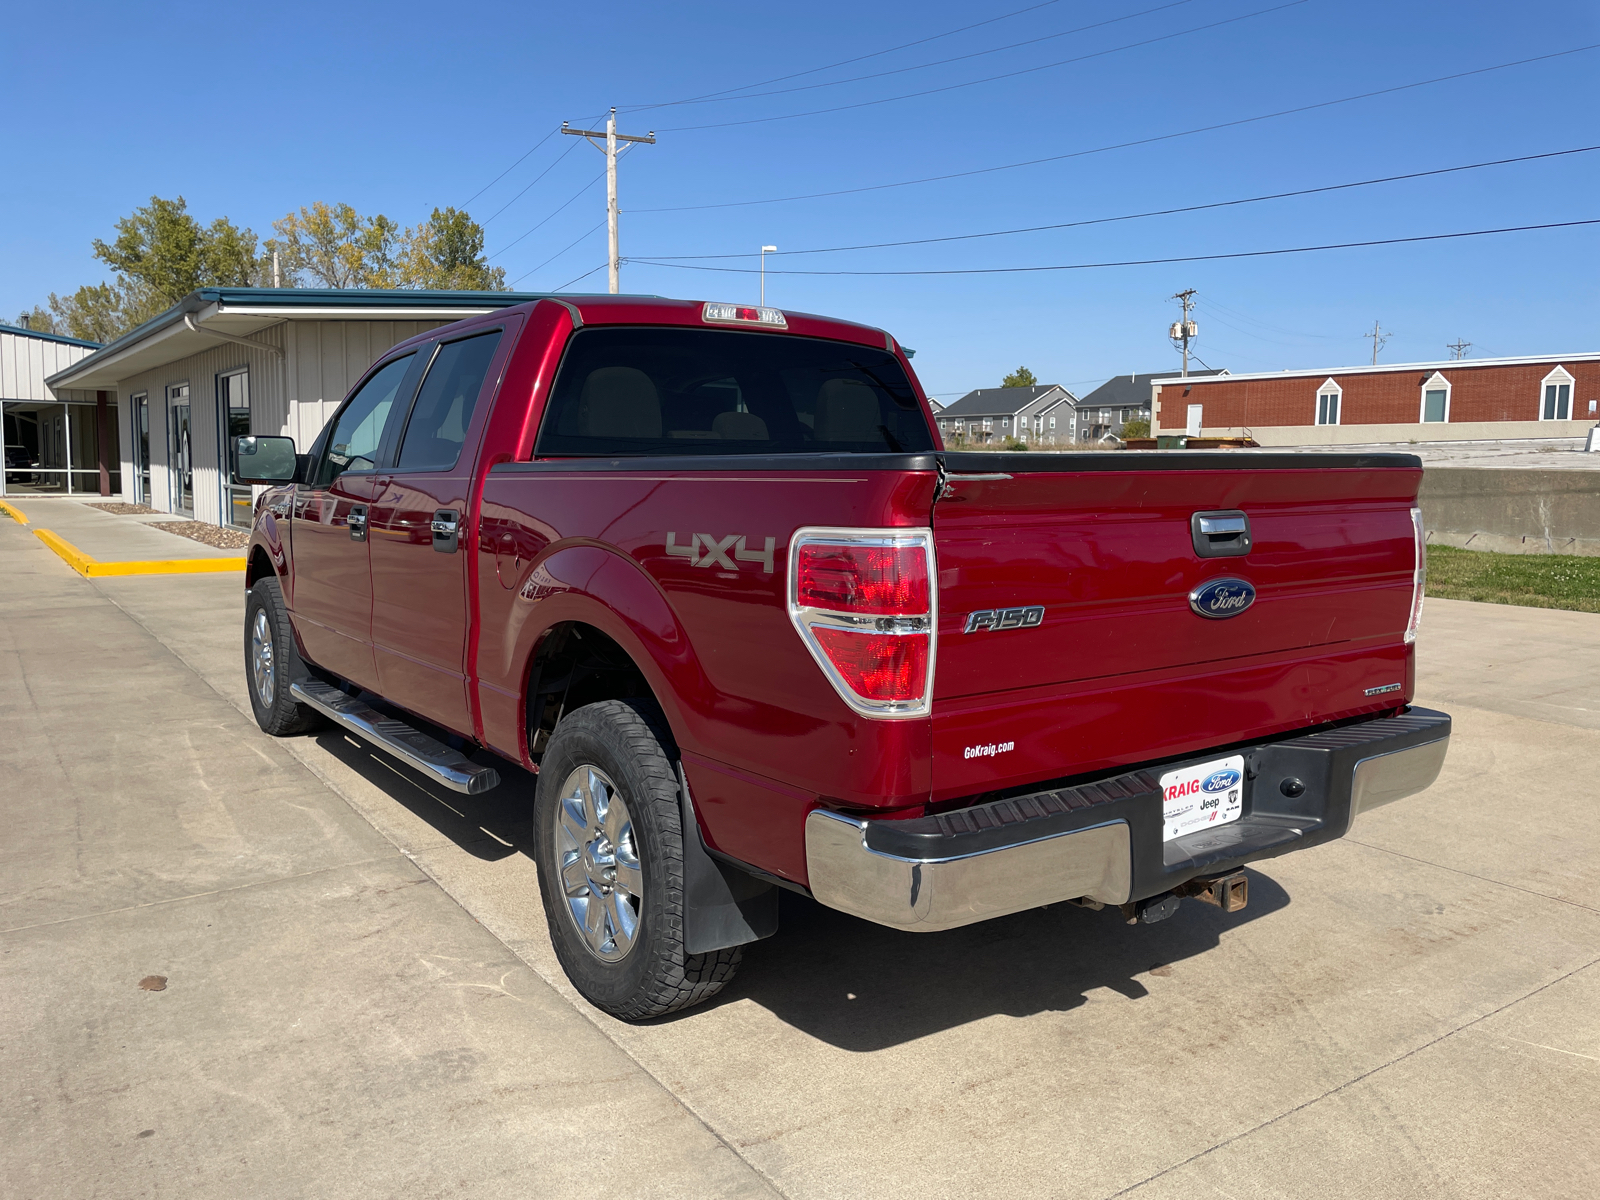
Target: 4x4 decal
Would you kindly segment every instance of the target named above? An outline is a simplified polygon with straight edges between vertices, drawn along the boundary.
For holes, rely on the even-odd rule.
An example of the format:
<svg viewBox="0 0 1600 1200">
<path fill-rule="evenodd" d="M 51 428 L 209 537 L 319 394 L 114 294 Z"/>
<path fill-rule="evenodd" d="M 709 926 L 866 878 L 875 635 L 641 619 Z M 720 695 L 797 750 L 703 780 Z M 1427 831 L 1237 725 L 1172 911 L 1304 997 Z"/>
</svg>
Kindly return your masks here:
<svg viewBox="0 0 1600 1200">
<path fill-rule="evenodd" d="M 719 538 L 709 534 L 695 533 L 688 545 L 678 545 L 675 541 L 676 533 L 668 531 L 666 535 L 665 549 L 668 555 L 688 558 L 692 566 L 709 568 L 718 565 L 730 570 L 738 570 L 738 562 L 757 562 L 762 564 L 764 573 L 772 573 L 774 568 L 775 537 L 765 537 L 763 550 L 748 550 L 746 535 L 729 535 Z"/>
</svg>

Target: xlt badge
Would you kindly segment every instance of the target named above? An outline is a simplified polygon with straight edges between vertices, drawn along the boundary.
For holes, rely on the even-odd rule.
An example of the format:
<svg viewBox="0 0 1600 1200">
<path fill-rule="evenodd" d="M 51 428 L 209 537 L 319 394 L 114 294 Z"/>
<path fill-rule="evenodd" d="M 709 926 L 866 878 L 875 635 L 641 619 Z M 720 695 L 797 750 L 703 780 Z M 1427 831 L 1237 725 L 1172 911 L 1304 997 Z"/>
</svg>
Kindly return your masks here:
<svg viewBox="0 0 1600 1200">
<path fill-rule="evenodd" d="M 980 610 L 969 614 L 963 632 L 968 634 L 984 630 L 999 630 L 1036 627 L 1042 623 L 1045 612 L 1044 606 L 1028 606 L 1003 609 Z"/>
</svg>

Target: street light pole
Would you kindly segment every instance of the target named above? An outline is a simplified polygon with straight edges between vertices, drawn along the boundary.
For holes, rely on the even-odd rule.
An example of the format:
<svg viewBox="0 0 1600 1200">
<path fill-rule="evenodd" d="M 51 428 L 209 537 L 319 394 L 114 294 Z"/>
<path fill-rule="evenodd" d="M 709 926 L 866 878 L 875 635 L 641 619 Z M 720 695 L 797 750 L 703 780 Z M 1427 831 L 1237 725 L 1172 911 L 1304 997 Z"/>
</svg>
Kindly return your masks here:
<svg viewBox="0 0 1600 1200">
<path fill-rule="evenodd" d="M 764 307 L 765 302 L 764 267 L 766 254 L 776 252 L 778 248 L 774 245 L 763 245 L 761 248 L 760 261 L 761 266 L 760 279 L 760 305 Z"/>
</svg>

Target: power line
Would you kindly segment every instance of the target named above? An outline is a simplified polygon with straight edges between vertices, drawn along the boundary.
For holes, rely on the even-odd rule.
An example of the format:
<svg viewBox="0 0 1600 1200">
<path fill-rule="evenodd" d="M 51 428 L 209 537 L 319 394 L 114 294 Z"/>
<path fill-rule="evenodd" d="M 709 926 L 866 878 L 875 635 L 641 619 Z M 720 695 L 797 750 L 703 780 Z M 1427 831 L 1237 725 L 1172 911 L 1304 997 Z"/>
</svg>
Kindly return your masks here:
<svg viewBox="0 0 1600 1200">
<path fill-rule="evenodd" d="M 1212 299 L 1208 299 L 1203 306 L 1206 310 L 1217 310 L 1269 331 L 1293 338 L 1328 340 L 1343 340 L 1340 335 L 1312 334 L 1282 329 L 1262 321 L 1246 313 L 1229 308 Z M 1225 320 L 1221 323 L 1249 336 L 1260 337 L 1240 328 L 1229 325 Z M 1210 315 L 1219 320 L 1223 320 L 1212 311 Z"/>
<path fill-rule="evenodd" d="M 598 266 L 567 282 L 552 290 L 559 292 L 589 276 L 607 267 L 609 263 L 603 263 Z"/>
<path fill-rule="evenodd" d="M 994 231 L 885 242 L 777 252 L 782 256 L 831 253 L 935 244 L 1068 229 L 1154 217 L 1188 213 L 1337 191 L 1461 172 L 1485 167 L 1512 164 L 1589 152 L 1600 150 L 1598 145 L 1501 159 L 1249 197 L 1106 217 Z M 650 256 L 655 261 L 688 261 L 742 258 L 748 254 L 716 254 L 712 255 Z"/>
<path fill-rule="evenodd" d="M 500 215 L 523 195 L 547 175 L 575 148 L 575 144 L 570 146 L 527 185 L 498 210 L 483 222 L 484 226 Z"/>
<path fill-rule="evenodd" d="M 1285 0 L 1285 2 L 1249 13 L 1058 61 L 922 91 L 811 111 L 685 127 L 666 127 L 663 132 L 695 131 L 773 122 L 853 110 L 957 90 L 1081 62 L 1237 23 L 1311 2 L 1311 0 Z"/>
<path fill-rule="evenodd" d="M 1061 0 L 1045 0 L 1043 2 L 978 22 L 878 51 L 756 83 L 670 102 L 619 106 L 625 111 L 638 111 L 691 104 L 736 92 L 742 92 L 755 87 L 762 87 L 864 61 L 942 39 L 1054 5 Z"/>
<path fill-rule="evenodd" d="M 541 263 L 525 272 L 512 281 L 513 287 L 523 279 L 541 269 L 562 256 L 595 233 L 607 224 L 606 220 L 602 220 L 577 238 L 563 249 L 552 255 Z"/>
<path fill-rule="evenodd" d="M 491 260 L 498 257 L 553 218 L 575 201 L 591 187 L 605 177 L 605 171 L 601 173 L 583 185 L 576 193 L 560 206 L 540 221 L 488 257 Z"/>
<path fill-rule="evenodd" d="M 552 130 L 503 172 L 492 180 L 461 205 L 463 209 L 512 171 L 517 166 L 538 149 L 555 134 Z"/>
<path fill-rule="evenodd" d="M 783 203 L 865 193 L 970 177 L 1084 157 L 1227 129 L 1317 110 L 1549 60 L 1600 48 L 1600 42 L 1584 46 L 1314 103 L 1184 130 L 1055 155 L 928 177 L 822 192 L 743 201 L 630 210 L 636 212 L 682 212 Z"/>
<path fill-rule="evenodd" d="M 736 95 L 715 94 L 698 99 L 674 102 L 678 105 L 734 102 L 839 86 L 856 82 L 881 80 L 895 75 L 942 66 L 1042 43 L 1131 20 L 1195 2 L 1195 0 L 1171 0 L 1161 5 L 1067 30 L 1035 37 L 989 49 L 971 52 L 944 59 L 842 79 L 763 92 L 744 91 Z"/>
<path fill-rule="evenodd" d="M 973 275 L 1008 274 L 1170 264 L 1250 258 L 1456 239 L 1509 233 L 1600 225 L 1600 218 L 1499 228 L 1276 249 L 1134 260 L 992 268 L 901 270 L 837 270 L 825 271 L 781 270 L 768 273 L 797 276 L 841 276 L 864 277 Z M 706 266 L 631 257 L 631 262 L 662 267 L 724 273 L 754 274 L 756 269 Z"/>
</svg>

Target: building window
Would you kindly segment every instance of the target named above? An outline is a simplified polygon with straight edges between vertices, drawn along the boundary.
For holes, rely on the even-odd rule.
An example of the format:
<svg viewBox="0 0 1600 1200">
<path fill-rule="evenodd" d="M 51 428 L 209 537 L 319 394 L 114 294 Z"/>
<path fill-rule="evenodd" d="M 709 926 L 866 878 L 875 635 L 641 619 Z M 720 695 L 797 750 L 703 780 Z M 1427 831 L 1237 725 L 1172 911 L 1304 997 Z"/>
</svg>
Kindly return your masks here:
<svg viewBox="0 0 1600 1200">
<path fill-rule="evenodd" d="M 253 513 L 253 498 L 250 486 L 235 484 L 233 480 L 235 468 L 235 438 L 252 434 L 250 394 L 248 370 L 242 369 L 217 376 L 218 425 L 223 441 L 219 462 L 224 463 L 222 523 L 250 529 Z"/>
<path fill-rule="evenodd" d="M 1541 383 L 1542 393 L 1541 420 L 1567 420 L 1572 418 L 1571 400 L 1574 378 L 1559 365 Z"/>
<path fill-rule="evenodd" d="M 1318 389 L 1316 416 L 1316 425 L 1340 425 L 1340 411 L 1342 396 L 1342 389 L 1331 377 Z"/>
<path fill-rule="evenodd" d="M 1049 419 L 1049 427 L 1051 431 L 1054 431 L 1056 427 L 1056 417 L 1052 415 Z"/>
<path fill-rule="evenodd" d="M 1449 416 L 1451 384 L 1440 373 L 1436 372 L 1423 383 L 1420 419 L 1422 423 L 1439 423 L 1448 422 Z"/>
</svg>

